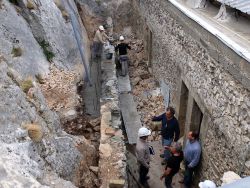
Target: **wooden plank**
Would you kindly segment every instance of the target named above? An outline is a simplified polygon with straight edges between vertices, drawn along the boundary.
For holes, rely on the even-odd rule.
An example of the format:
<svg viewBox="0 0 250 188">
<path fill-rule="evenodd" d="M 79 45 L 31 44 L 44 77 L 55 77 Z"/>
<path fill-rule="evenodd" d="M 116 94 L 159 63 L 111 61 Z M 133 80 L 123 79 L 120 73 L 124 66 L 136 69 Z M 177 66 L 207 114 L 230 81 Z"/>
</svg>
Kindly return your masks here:
<svg viewBox="0 0 250 188">
<path fill-rule="evenodd" d="M 140 117 L 137 111 L 135 101 L 134 103 L 133 96 L 130 94 L 129 94 L 123 93 L 125 94 L 120 94 L 119 99 L 120 97 L 120 106 L 122 114 L 128 139 L 129 144 L 135 144 L 137 141 L 137 137 L 139 128 L 143 127 L 142 126 L 140 119 Z"/>
</svg>

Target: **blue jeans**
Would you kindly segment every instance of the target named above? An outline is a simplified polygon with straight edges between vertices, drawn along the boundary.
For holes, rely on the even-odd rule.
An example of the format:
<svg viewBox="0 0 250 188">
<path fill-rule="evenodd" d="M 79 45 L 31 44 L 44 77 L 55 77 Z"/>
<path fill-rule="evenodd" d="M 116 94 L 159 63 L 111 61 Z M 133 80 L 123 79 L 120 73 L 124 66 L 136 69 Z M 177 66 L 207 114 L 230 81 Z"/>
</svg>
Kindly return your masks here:
<svg viewBox="0 0 250 188">
<path fill-rule="evenodd" d="M 189 163 L 185 162 L 185 167 L 184 180 L 184 184 L 185 188 L 190 188 L 192 184 L 193 175 L 195 170 L 195 168 L 190 168 L 189 169 L 188 164 Z"/>
<path fill-rule="evenodd" d="M 165 146 L 170 146 L 173 141 L 173 139 L 164 139 L 163 137 L 162 141 L 162 145 Z M 164 147 L 164 158 L 166 161 L 170 158 L 171 154 L 172 153 L 168 150 L 170 149 L 165 149 Z"/>
</svg>

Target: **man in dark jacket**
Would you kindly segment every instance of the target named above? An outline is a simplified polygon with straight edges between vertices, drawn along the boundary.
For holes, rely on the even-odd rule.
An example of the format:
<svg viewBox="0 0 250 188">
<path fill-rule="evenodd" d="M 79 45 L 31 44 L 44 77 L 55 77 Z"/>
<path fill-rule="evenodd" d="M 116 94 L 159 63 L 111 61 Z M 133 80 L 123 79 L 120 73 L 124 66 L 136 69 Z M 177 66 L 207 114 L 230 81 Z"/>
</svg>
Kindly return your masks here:
<svg viewBox="0 0 250 188">
<path fill-rule="evenodd" d="M 127 74 L 128 70 L 128 62 L 127 49 L 129 49 L 130 51 L 131 48 L 128 44 L 124 42 L 124 37 L 122 36 L 120 36 L 120 43 L 115 47 L 115 51 L 118 52 L 119 52 L 119 58 L 120 64 L 122 68 L 122 76 L 125 76 Z M 118 64 L 117 67 L 119 67 Z"/>
<path fill-rule="evenodd" d="M 180 168 L 180 164 L 183 159 L 183 155 L 182 148 L 181 144 L 177 142 L 174 142 L 170 147 L 168 146 L 165 148 L 168 149 L 171 151 L 172 156 L 168 159 L 166 167 L 164 172 L 160 179 L 163 180 L 161 179 L 165 178 L 165 184 L 166 188 L 172 188 L 172 179 L 174 175 L 178 172 Z"/>
<path fill-rule="evenodd" d="M 173 141 L 177 142 L 179 138 L 180 132 L 178 120 L 174 117 L 175 111 L 173 107 L 168 107 L 166 111 L 166 113 L 164 113 L 161 115 L 157 117 L 153 117 L 152 120 L 153 121 L 162 121 L 161 133 L 162 137 L 162 145 L 165 146 L 170 146 Z M 166 162 L 170 156 L 170 152 L 168 149 L 164 149 L 164 156 L 165 162 L 164 160 L 162 164 L 165 165 L 166 163 Z"/>
</svg>

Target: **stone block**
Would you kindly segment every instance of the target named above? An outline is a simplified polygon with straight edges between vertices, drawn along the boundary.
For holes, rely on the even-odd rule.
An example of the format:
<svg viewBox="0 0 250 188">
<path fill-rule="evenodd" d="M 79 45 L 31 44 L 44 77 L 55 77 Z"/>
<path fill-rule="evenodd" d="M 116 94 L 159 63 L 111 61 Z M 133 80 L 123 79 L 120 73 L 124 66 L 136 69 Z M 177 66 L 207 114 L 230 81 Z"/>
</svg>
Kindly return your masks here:
<svg viewBox="0 0 250 188">
<path fill-rule="evenodd" d="M 113 128 L 109 127 L 105 129 L 105 134 L 107 135 L 114 136 L 115 134 L 115 130 Z"/>
<path fill-rule="evenodd" d="M 121 179 L 122 180 L 110 180 L 109 183 L 109 188 L 123 188 L 125 185 L 125 180 Z"/>
</svg>

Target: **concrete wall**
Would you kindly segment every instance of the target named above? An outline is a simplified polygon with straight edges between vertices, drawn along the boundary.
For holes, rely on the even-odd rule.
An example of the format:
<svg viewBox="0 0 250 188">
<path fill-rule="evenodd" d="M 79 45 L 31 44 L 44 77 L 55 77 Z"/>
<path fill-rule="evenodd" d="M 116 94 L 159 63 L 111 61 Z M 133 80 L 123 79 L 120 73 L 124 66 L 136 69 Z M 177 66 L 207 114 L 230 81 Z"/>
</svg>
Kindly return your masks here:
<svg viewBox="0 0 250 188">
<path fill-rule="evenodd" d="M 146 31 L 147 26 L 152 32 L 152 61 L 153 73 L 157 79 L 163 79 L 169 86 L 171 90 L 171 105 L 175 107 L 177 112 L 177 116 L 181 116 L 183 124 L 182 130 L 186 132 L 192 128 L 199 130 L 203 149 L 201 169 L 200 174 L 201 178 L 206 178 L 218 181 L 225 171 L 231 170 L 242 175 L 250 175 L 249 162 L 250 122 L 250 110 L 249 73 L 250 63 L 243 59 L 226 46 L 217 38 L 182 13 L 168 1 L 158 0 L 131 0 L 137 20 L 134 20 L 134 26 L 137 31 Z M 145 32 L 140 32 L 139 36 L 145 39 L 148 34 Z M 188 92 L 184 90 L 187 88 Z"/>
</svg>

